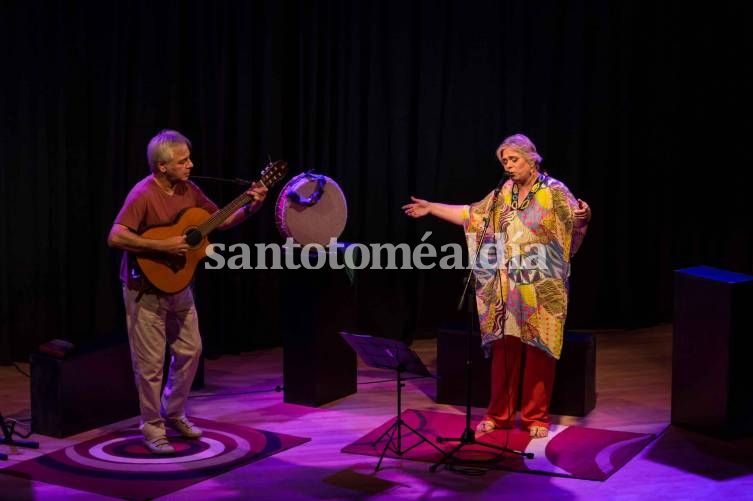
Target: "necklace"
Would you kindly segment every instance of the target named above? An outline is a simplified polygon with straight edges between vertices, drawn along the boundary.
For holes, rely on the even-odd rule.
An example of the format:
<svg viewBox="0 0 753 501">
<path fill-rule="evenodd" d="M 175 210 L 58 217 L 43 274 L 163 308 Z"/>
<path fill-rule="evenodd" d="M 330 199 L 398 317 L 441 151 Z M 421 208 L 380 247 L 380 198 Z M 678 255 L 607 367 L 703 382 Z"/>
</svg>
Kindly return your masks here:
<svg viewBox="0 0 753 501">
<path fill-rule="evenodd" d="M 519 186 L 520 185 L 514 184 L 512 188 L 511 201 L 511 207 L 515 210 L 524 210 L 529 204 L 536 192 L 541 188 L 542 184 L 542 177 L 543 176 L 539 175 L 536 181 L 532 186 L 522 203 L 518 204 Z"/>
</svg>

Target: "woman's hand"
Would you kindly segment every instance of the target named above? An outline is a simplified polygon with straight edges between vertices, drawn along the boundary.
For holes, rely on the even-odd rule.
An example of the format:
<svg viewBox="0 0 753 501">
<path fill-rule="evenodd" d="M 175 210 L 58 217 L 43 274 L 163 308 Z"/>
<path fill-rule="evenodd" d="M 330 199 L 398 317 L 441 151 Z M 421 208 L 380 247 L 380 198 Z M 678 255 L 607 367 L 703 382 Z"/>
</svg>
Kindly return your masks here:
<svg viewBox="0 0 753 501">
<path fill-rule="evenodd" d="M 414 218 L 419 218 L 430 214 L 431 210 L 431 202 L 411 196 L 413 203 L 405 204 L 402 208 L 407 216 Z"/>
<path fill-rule="evenodd" d="M 590 222 L 591 218 L 591 211 L 589 205 L 584 201 L 580 199 L 577 199 L 578 203 L 578 208 L 573 211 L 574 221 L 575 227 L 584 227 Z"/>
</svg>

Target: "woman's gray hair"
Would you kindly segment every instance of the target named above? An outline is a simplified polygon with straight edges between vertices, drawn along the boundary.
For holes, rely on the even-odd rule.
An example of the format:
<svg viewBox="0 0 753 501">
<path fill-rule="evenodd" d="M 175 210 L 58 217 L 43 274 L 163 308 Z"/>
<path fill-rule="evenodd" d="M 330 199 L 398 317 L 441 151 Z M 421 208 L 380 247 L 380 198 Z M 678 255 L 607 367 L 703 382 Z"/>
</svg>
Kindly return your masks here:
<svg viewBox="0 0 753 501">
<path fill-rule="evenodd" d="M 147 149 L 147 158 L 148 164 L 152 172 L 156 172 L 157 166 L 160 162 L 169 162 L 172 158 L 172 154 L 171 147 L 177 146 L 185 144 L 190 150 L 192 146 L 190 140 L 177 131 L 168 129 L 162 130 L 150 140 Z"/>
<path fill-rule="evenodd" d="M 496 151 L 496 155 L 501 163 L 503 150 L 508 149 L 513 149 L 521 154 L 528 162 L 533 163 L 537 170 L 543 159 L 537 152 L 536 147 L 532 141 L 526 136 L 522 134 L 515 134 L 505 138 Z"/>
</svg>

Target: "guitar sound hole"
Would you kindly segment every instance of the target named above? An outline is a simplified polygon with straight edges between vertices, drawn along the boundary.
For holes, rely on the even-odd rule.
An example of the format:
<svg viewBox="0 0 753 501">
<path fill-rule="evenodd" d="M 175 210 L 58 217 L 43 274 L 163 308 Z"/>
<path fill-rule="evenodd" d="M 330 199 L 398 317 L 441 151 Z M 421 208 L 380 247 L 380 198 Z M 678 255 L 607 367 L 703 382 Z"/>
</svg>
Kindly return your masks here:
<svg viewBox="0 0 753 501">
<path fill-rule="evenodd" d="M 201 242 L 203 238 L 201 232 L 196 229 L 189 229 L 185 234 L 186 239 L 186 243 L 191 247 L 195 247 Z"/>
</svg>

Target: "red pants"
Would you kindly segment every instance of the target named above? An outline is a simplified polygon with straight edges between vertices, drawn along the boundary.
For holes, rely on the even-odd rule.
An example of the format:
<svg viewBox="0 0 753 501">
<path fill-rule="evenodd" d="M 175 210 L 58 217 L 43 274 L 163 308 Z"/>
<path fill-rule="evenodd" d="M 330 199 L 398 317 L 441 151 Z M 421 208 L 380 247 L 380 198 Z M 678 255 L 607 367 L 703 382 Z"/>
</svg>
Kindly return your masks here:
<svg viewBox="0 0 753 501">
<path fill-rule="evenodd" d="M 556 360 L 540 349 L 523 343 L 519 338 L 507 335 L 504 339 L 493 342 L 491 346 L 492 359 L 491 378 L 491 396 L 486 418 L 492 420 L 499 428 L 513 428 L 518 398 L 518 391 L 520 387 L 521 405 L 521 424 L 524 429 L 528 429 L 532 426 L 539 426 L 549 428 L 550 418 L 548 414 L 555 374 Z M 524 357 L 522 387 L 520 382 L 522 364 Z"/>
</svg>

